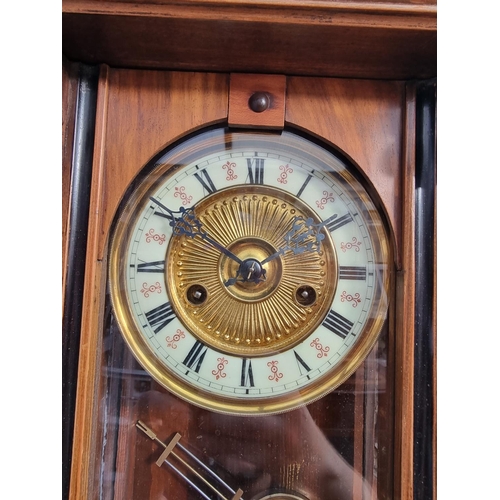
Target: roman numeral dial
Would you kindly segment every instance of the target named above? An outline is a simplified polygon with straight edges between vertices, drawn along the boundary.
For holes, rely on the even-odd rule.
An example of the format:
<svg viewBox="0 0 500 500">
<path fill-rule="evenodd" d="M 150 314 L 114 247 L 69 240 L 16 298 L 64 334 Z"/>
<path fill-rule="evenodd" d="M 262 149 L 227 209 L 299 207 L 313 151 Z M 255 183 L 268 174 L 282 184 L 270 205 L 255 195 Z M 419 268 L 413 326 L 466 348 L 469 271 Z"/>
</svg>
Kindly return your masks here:
<svg viewBox="0 0 500 500">
<path fill-rule="evenodd" d="M 328 314 L 323 324 L 326 328 L 336 335 L 343 339 L 345 339 L 350 332 L 353 326 L 352 322 L 335 311 L 331 310 Z"/>
<path fill-rule="evenodd" d="M 247 388 L 251 387 L 255 387 L 255 384 L 253 374 L 252 364 L 251 360 L 247 358 L 243 358 L 241 364 L 241 379 L 240 383 L 241 387 L 245 387 Z"/>
<path fill-rule="evenodd" d="M 196 341 L 192 348 L 190 350 L 188 354 L 183 361 L 183 364 L 188 368 L 192 370 L 197 373 L 199 372 L 207 351 L 207 347 L 202 343 L 200 341 Z"/>
<path fill-rule="evenodd" d="M 120 329 L 134 355 L 155 380 L 182 399 L 212 411 L 234 414 L 276 413 L 296 408 L 338 387 L 367 354 L 380 331 L 386 314 L 389 291 L 389 240 L 375 204 L 344 160 L 313 142 L 285 130 L 281 134 L 213 129 L 193 135 L 159 154 L 130 189 L 117 219 L 110 249 L 110 291 Z"/>
</svg>

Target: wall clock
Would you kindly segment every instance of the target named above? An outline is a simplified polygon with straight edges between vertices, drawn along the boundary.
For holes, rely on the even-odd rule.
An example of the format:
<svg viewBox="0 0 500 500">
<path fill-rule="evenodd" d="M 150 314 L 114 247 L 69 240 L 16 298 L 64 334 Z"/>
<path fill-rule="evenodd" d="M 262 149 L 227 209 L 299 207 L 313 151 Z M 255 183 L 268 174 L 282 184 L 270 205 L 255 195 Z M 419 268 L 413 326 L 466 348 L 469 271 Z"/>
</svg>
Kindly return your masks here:
<svg viewBox="0 0 500 500">
<path fill-rule="evenodd" d="M 418 147 L 420 85 L 404 81 L 429 76 L 424 62 L 413 76 L 407 66 L 390 63 L 366 67 L 354 44 L 340 51 L 349 64 L 338 61 L 328 70 L 326 53 L 316 58 L 301 52 L 281 75 L 269 74 L 275 50 L 259 64 L 249 48 L 239 51 L 237 59 L 213 53 L 220 65 L 204 64 L 197 43 L 188 67 L 179 59 L 162 65 L 164 44 L 154 41 L 141 23 L 164 22 L 169 33 L 182 32 L 184 17 L 198 24 L 200 36 L 209 44 L 224 32 L 220 23 L 250 43 L 264 21 L 260 17 L 232 18 L 240 8 L 217 4 L 227 17 L 196 11 L 188 1 L 171 18 L 162 11 L 164 1 L 150 6 L 159 16 L 135 12 L 142 5 L 130 4 L 131 15 L 99 15 L 97 2 L 87 14 L 73 12 L 74 2 L 66 2 L 65 37 L 67 54 L 98 64 L 89 79 L 82 71 L 76 116 L 90 87 L 95 94 L 94 122 L 90 126 L 92 160 L 77 381 L 68 497 L 119 499 L 215 499 L 288 500 L 413 498 L 417 465 L 413 425 L 416 420 L 414 354 L 417 273 L 415 257 Z M 125 29 L 139 42 L 134 49 L 106 53 L 105 62 L 78 50 L 79 31 L 111 21 L 101 32 L 110 40 Z M 279 39 L 293 27 L 312 36 L 325 7 L 295 11 L 296 5 L 288 1 L 288 20 L 281 20 L 282 10 L 268 6 Z M 413 22 L 413 6 L 397 10 L 400 24 L 406 16 Z M 374 47 L 381 51 L 385 39 L 368 30 Z M 339 16 L 331 40 L 346 32 Z M 430 7 L 419 7 L 418 18 L 424 23 Z M 398 25 L 395 32 L 408 36 L 412 31 Z M 361 21 L 353 33 L 366 33 Z"/>
<path fill-rule="evenodd" d="M 406 91 L 403 84 L 299 78 L 286 78 L 286 97 L 282 100 L 283 126 L 259 126 L 266 112 L 253 113 L 255 123 L 230 125 L 235 106 L 249 107 L 247 94 L 254 91 L 232 75 L 125 71 L 104 68 L 100 78 L 102 100 L 97 105 L 107 108 L 97 149 L 102 167 L 94 171 L 96 214 L 92 242 L 98 299 L 87 318 L 95 347 L 86 344 L 89 355 L 79 361 L 100 375 L 86 379 L 87 388 L 102 404 L 82 406 L 91 414 L 76 412 L 85 421 L 74 427 L 103 460 L 79 462 L 88 471 L 72 484 L 90 497 L 100 490 L 112 498 L 200 498 L 198 489 L 211 498 L 213 482 L 179 446 L 183 447 L 244 498 L 323 498 L 329 494 L 395 496 L 394 465 L 397 459 L 394 425 L 398 391 L 396 353 L 405 337 L 398 336 L 406 304 L 398 295 L 398 264 L 407 257 L 398 250 L 403 237 L 400 184 L 406 182 L 400 164 L 403 137 L 401 109 L 396 106 Z M 272 95 L 281 95 L 283 77 L 257 77 L 257 82 Z M 377 96 L 376 105 L 367 110 L 364 97 L 368 91 Z M 200 99 L 193 116 L 183 114 L 184 105 Z M 164 117 L 168 102 L 167 116 L 185 117 L 177 127 Z M 185 102 L 171 97 L 182 87 Z M 141 125 L 147 115 L 150 131 L 146 136 Z M 316 119 L 321 108 L 328 121 Z"/>
</svg>

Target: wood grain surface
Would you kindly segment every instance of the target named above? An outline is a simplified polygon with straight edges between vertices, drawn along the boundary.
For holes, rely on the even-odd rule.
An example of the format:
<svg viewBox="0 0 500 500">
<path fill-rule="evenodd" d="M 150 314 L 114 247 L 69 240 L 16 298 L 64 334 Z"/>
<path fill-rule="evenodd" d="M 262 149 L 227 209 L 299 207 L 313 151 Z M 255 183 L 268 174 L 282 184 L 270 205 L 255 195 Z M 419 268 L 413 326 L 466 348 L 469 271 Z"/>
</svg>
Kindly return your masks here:
<svg viewBox="0 0 500 500">
<path fill-rule="evenodd" d="M 401 255 L 402 266 L 395 276 L 396 299 L 397 306 L 395 321 L 395 421 L 401 428 L 395 435 L 395 498 L 413 499 L 413 418 L 414 339 L 415 307 L 415 146 L 416 94 L 414 85 L 408 84 L 407 89 L 407 97 L 404 112 L 404 134 L 402 170 L 402 205 L 401 210 L 403 223 Z"/>
<path fill-rule="evenodd" d="M 354 161 L 381 198 L 383 209 L 392 225 L 393 233 L 398 249 L 401 243 L 401 175 L 400 164 L 402 152 L 402 131 L 401 127 L 404 109 L 405 87 L 401 82 L 370 81 L 318 78 L 288 77 L 287 82 L 286 123 L 307 131 L 329 142 Z M 398 252 L 395 257 L 399 267 L 400 259 Z"/>
<path fill-rule="evenodd" d="M 166 146 L 186 133 L 227 119 L 228 99 L 228 76 L 219 74 L 181 72 L 137 71 L 109 69 L 106 81 L 103 85 L 104 102 L 99 127 L 98 145 L 96 149 L 96 161 L 100 163 L 102 172 L 100 206 L 95 208 L 100 219 L 98 258 L 103 258 L 104 247 L 112 219 L 127 187 L 138 172 L 152 157 Z"/>
<path fill-rule="evenodd" d="M 234 127 L 269 129 L 284 129 L 286 77 L 283 75 L 271 75 L 245 74 L 233 73 L 230 77 L 229 110 L 228 121 L 229 126 Z M 250 108 L 250 100 L 255 94 L 260 92 L 264 94 L 268 100 L 268 106 L 264 111 L 256 112 Z"/>
<path fill-rule="evenodd" d="M 253 494 L 273 487 L 275 481 L 298 489 L 312 498 L 361 498 L 366 485 L 359 474 L 378 482 L 387 495 L 408 500 L 412 498 L 411 482 L 412 338 L 413 237 L 414 99 L 403 82 L 364 81 L 307 77 L 287 77 L 285 116 L 287 125 L 304 130 L 336 147 L 356 164 L 379 194 L 381 206 L 392 229 L 398 273 L 394 280 L 397 292 L 389 330 L 383 336 L 383 357 L 396 362 L 387 372 L 376 363 L 376 351 L 342 388 L 305 409 L 263 419 L 221 416 L 189 406 L 152 383 L 138 395 L 131 380 L 115 388 L 104 374 L 109 364 L 109 345 L 104 340 L 109 305 L 106 301 L 106 263 L 111 223 L 126 189 L 142 167 L 168 144 L 185 134 L 211 124 L 227 122 L 229 74 L 221 74 L 114 69 L 103 65 L 99 85 L 90 217 L 75 430 L 71 499 L 98 498 L 101 462 L 100 447 L 104 437 L 103 401 L 107 401 L 106 391 L 115 391 L 120 425 L 116 440 L 117 464 L 120 473 L 131 475 L 116 486 L 115 500 L 142 498 L 145 490 L 150 498 L 163 498 L 166 485 L 178 492 L 176 498 L 184 500 L 182 482 L 153 463 L 161 451 L 151 442 L 139 436 L 134 426 L 136 418 L 146 420 L 165 440 L 177 430 L 208 460 L 213 459 L 241 487 Z M 368 391 L 382 390 L 388 394 L 379 400 L 356 398 L 356 390 Z M 381 470 L 372 469 L 375 441 L 386 450 L 379 454 Z M 360 407 L 372 416 L 376 407 L 381 421 L 360 417 Z M 134 370 L 134 360 L 119 361 L 131 374 Z M 377 425 L 390 430 L 380 437 Z M 340 455 L 338 447 L 347 446 Z M 321 490 L 327 483 L 331 489 Z M 244 459 L 252 457 L 251 465 Z M 395 419 L 391 417 L 394 404 Z"/>
<path fill-rule="evenodd" d="M 213 0 L 141 1 L 63 0 L 62 34 L 63 52 L 69 59 L 94 64 L 106 63 L 118 67 L 231 72 L 285 74 L 386 79 L 430 78 L 436 75 L 437 10 L 434 2 L 426 1 L 371 2 L 367 1 L 283 0 L 256 1 L 242 0 Z"/>
<path fill-rule="evenodd" d="M 111 222 L 125 189 L 143 165 L 159 150 L 182 134 L 227 118 L 227 76 L 223 75 L 112 70 L 103 65 L 99 82 L 94 160 L 85 279 L 79 370 L 75 416 L 75 426 L 70 499 L 93 498 L 94 484 L 98 479 L 94 467 L 96 463 L 96 446 L 100 432 L 97 415 L 103 381 L 99 375 L 102 362 L 102 335 L 106 278 L 106 250 Z"/>
</svg>

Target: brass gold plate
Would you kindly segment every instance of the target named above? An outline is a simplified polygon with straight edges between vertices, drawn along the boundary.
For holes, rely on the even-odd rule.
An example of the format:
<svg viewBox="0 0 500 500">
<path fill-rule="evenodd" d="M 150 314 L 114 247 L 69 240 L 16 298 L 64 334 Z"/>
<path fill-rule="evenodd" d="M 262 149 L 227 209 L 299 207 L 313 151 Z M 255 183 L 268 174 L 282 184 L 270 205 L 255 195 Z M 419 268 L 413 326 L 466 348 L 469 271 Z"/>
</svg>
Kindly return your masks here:
<svg viewBox="0 0 500 500">
<path fill-rule="evenodd" d="M 303 238 L 303 245 L 316 246 L 315 238 L 301 222 L 311 217 L 317 225 L 322 221 L 299 199 L 277 189 L 264 186 L 254 194 L 242 194 L 240 186 L 216 192 L 204 199 L 195 207 L 205 229 L 248 266 L 248 272 L 241 275 L 238 262 L 212 248 L 206 248 L 205 240 L 186 236 L 172 237 L 166 259 L 167 265 L 166 279 L 174 309 L 179 313 L 189 330 L 206 343 L 225 353 L 248 357 L 269 354 L 291 348 L 301 340 L 323 320 L 333 299 L 336 282 L 336 254 L 330 236 L 323 231 L 319 234 L 324 237 L 318 250 L 294 254 L 292 250 L 279 254 L 292 230 L 296 238 Z M 195 286 L 204 286 L 209 297 L 201 304 L 193 303 L 186 291 Z M 302 286 L 311 286 L 316 297 L 315 302 L 302 304 L 297 300 Z"/>
<path fill-rule="evenodd" d="M 259 415 L 283 412 L 314 401 L 344 382 L 371 351 L 386 318 L 389 292 L 390 247 L 383 220 L 353 166 L 333 152 L 293 132 L 267 133 L 212 129 L 183 140 L 157 157 L 137 178 L 124 201 L 115 227 L 110 254 L 110 291 L 118 323 L 127 343 L 141 365 L 163 386 L 181 398 L 200 407 L 224 414 Z"/>
</svg>

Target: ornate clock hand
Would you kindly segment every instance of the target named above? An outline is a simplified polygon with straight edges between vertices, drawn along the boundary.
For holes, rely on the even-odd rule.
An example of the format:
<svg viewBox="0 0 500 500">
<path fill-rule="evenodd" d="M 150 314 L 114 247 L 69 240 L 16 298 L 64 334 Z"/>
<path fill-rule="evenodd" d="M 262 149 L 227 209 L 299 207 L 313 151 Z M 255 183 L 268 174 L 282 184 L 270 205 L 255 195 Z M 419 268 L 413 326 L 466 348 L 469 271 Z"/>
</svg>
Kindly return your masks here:
<svg viewBox="0 0 500 500">
<path fill-rule="evenodd" d="M 323 222 L 315 224 L 312 218 L 297 217 L 293 220 L 292 227 L 285 235 L 286 244 L 278 250 L 260 262 L 261 267 L 262 266 L 291 250 L 294 254 L 300 254 L 309 251 L 314 251 L 319 252 L 321 242 L 326 236 L 320 232 L 323 227 L 327 226 L 338 216 L 335 214 Z"/>
<path fill-rule="evenodd" d="M 236 262 L 241 265 L 244 262 L 232 252 L 215 240 L 210 237 L 202 228 L 202 223 L 196 216 L 194 212 L 194 207 L 186 208 L 182 207 L 177 211 L 172 211 L 156 199 L 154 197 L 150 197 L 150 199 L 169 215 L 166 216 L 170 221 L 170 225 L 173 229 L 173 233 L 176 235 L 184 235 L 191 238 L 195 238 L 197 235 L 225 255 Z"/>
</svg>

